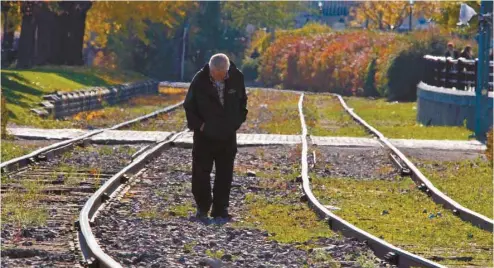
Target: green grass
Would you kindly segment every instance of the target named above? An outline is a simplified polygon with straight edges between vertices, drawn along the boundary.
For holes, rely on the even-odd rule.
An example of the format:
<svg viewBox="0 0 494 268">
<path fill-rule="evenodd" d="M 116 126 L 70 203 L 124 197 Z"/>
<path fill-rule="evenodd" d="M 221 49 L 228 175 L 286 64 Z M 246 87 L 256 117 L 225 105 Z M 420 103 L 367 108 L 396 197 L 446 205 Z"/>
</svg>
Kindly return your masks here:
<svg viewBox="0 0 494 268">
<path fill-rule="evenodd" d="M 222 250 L 214 251 L 209 249 L 208 248 L 205 252 L 206 255 L 214 259 L 221 259 L 224 254 L 224 251 Z"/>
<path fill-rule="evenodd" d="M 437 260 L 444 265 L 465 265 L 472 263 L 485 267 L 492 267 L 492 234 L 475 227 L 463 221 L 432 201 L 429 197 L 418 190 L 409 178 L 396 181 L 383 181 L 379 180 L 365 181 L 359 181 L 352 179 L 330 178 L 321 178 L 311 173 L 314 195 L 325 205 L 332 205 L 342 208 L 335 213 L 356 226 L 393 244 L 427 258 L 438 256 Z M 471 262 L 460 261 L 456 257 L 473 257 Z M 443 216 L 438 216 L 439 211 Z"/>
<path fill-rule="evenodd" d="M 453 161 L 425 161 L 414 159 L 411 161 L 419 164 L 420 169 L 423 173 L 437 188 L 462 205 L 472 210 L 491 218 L 493 217 L 493 189 L 492 184 L 493 170 L 492 166 L 485 160 L 479 158 L 475 160 Z"/>
<path fill-rule="evenodd" d="M 334 234 L 325 223 L 319 220 L 313 211 L 308 208 L 306 204 L 302 203 L 290 204 L 284 204 L 279 200 L 269 200 L 260 195 L 248 194 L 245 199 L 247 203 L 249 213 L 243 225 L 259 228 L 275 235 L 270 238 L 281 243 L 301 243 L 321 237 L 332 237 Z"/>
<path fill-rule="evenodd" d="M 472 132 L 465 127 L 443 126 L 423 126 L 416 121 L 416 115 L 417 111 L 415 102 L 400 103 L 388 102 L 382 99 L 374 100 L 354 97 L 344 98 L 348 105 L 362 118 L 388 138 L 413 139 L 435 139 L 440 140 L 444 139 L 451 140 L 467 140 L 469 136 Z"/>
<path fill-rule="evenodd" d="M 271 234 L 270 239 L 283 243 L 292 243 L 299 244 L 299 248 L 304 249 L 308 249 L 314 246 L 310 241 L 319 238 L 335 236 L 326 223 L 320 220 L 314 212 L 304 203 L 299 201 L 299 192 L 290 190 L 290 183 L 293 183 L 300 171 L 296 170 L 289 174 L 282 174 L 278 171 L 272 171 L 265 170 L 257 172 L 256 176 L 262 178 L 257 186 L 263 190 L 258 194 L 247 193 L 245 197 L 246 209 L 244 221 L 235 223 L 236 227 L 256 228 L 266 231 Z M 274 197 L 264 195 L 263 191 L 273 191 L 277 193 Z"/>
<path fill-rule="evenodd" d="M 254 133 L 277 134 L 299 134 L 301 130 L 299 114 L 298 113 L 298 102 L 300 95 L 288 92 L 273 92 L 258 90 L 251 90 L 248 96 L 248 105 L 247 109 L 249 110 L 246 121 L 238 131 L 240 133 Z"/>
<path fill-rule="evenodd" d="M 21 189 L 16 189 L 1 195 L 2 206 L 1 215 L 2 224 L 9 223 L 15 226 L 40 226 L 45 225 L 49 216 L 47 208 L 39 205 L 39 201 L 43 196 L 42 192 L 45 187 L 39 180 L 23 180 L 25 181 L 20 181 Z M 2 183 L 12 183 L 13 181 L 6 179 L 2 177 Z"/>
<path fill-rule="evenodd" d="M 304 98 L 304 112 L 309 134 L 317 136 L 340 136 L 363 137 L 367 137 L 369 135 L 362 126 L 358 125 L 344 109 L 336 97 L 331 96 L 317 95 L 306 95 Z"/>
<path fill-rule="evenodd" d="M 0 147 L 1 147 L 1 162 L 3 162 L 22 156 L 31 152 L 39 148 L 40 148 L 40 146 L 32 144 L 21 144 L 18 142 L 7 140 L 2 139 Z"/>
<path fill-rule="evenodd" d="M 42 119 L 32 113 L 29 109 L 37 107 L 42 100 L 43 95 L 52 93 L 56 91 L 71 91 L 93 86 L 104 86 L 140 80 L 145 80 L 144 76 L 132 72 L 108 70 L 82 67 L 57 67 L 47 66 L 24 70 L 5 69 L 1 70 L 1 81 L 2 93 L 6 96 L 9 113 L 9 122 L 21 125 L 26 125 L 38 127 L 69 127 L 71 122 L 55 120 Z"/>
</svg>

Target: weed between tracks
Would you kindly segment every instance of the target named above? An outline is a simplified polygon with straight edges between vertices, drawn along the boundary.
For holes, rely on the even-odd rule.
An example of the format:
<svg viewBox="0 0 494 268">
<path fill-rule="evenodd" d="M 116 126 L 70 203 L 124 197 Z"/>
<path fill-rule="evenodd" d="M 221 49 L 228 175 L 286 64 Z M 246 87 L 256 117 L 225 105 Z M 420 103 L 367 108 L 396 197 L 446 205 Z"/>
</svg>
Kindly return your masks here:
<svg viewBox="0 0 494 268">
<path fill-rule="evenodd" d="M 18 187 L 7 193 L 2 194 L 2 202 L 1 219 L 3 224 L 9 223 L 19 227 L 23 226 L 38 225 L 36 226 L 45 225 L 48 218 L 48 209 L 44 206 L 38 206 L 37 201 L 47 196 L 41 192 L 46 188 L 39 179 L 35 180 L 20 181 Z M 2 184 L 12 183 L 15 181 L 3 176 L 2 177 Z"/>
<path fill-rule="evenodd" d="M 4 162 L 21 156 L 29 153 L 41 147 L 43 147 L 43 145 L 31 144 L 22 143 L 19 141 L 1 139 L 1 162 Z"/>
<path fill-rule="evenodd" d="M 336 97 L 320 95 L 319 96 L 311 95 L 304 95 L 304 116 L 305 116 L 309 134 L 316 136 L 340 136 L 363 137 L 369 136 L 362 126 L 358 125 L 344 109 Z"/>
<path fill-rule="evenodd" d="M 413 159 L 412 162 L 417 163 L 424 175 L 441 191 L 462 205 L 472 210 L 491 218 L 493 217 L 493 205 L 492 201 L 493 191 L 492 182 L 493 170 L 492 165 L 482 158 L 473 160 L 455 161 L 424 161 L 417 159 Z"/>
<path fill-rule="evenodd" d="M 287 92 L 272 92 L 260 90 L 251 90 L 248 96 L 248 110 L 249 110 L 246 121 L 238 131 L 238 133 L 278 134 L 299 134 L 301 131 L 298 110 L 298 101 L 300 96 L 298 94 Z"/>
<path fill-rule="evenodd" d="M 182 130 L 187 127 L 186 122 L 185 110 L 181 107 L 176 108 L 173 112 L 161 114 L 154 118 L 151 118 L 141 123 L 132 125 L 130 128 L 131 130 L 140 131 L 178 131 Z"/>
<path fill-rule="evenodd" d="M 340 207 L 335 213 L 355 225 L 397 246 L 418 254 L 427 258 L 435 260 L 445 265 L 466 265 L 473 264 L 488 267 L 492 267 L 492 234 L 486 231 L 481 230 L 461 220 L 450 212 L 437 205 L 427 196 L 418 190 L 412 180 L 408 178 L 397 181 L 374 180 L 370 181 L 359 181 L 349 178 L 323 178 L 311 173 L 314 194 L 322 203 Z"/>
<path fill-rule="evenodd" d="M 374 100 L 354 97 L 344 98 L 347 103 L 358 115 L 388 138 L 413 139 L 432 139 L 467 140 L 469 136 L 472 132 L 464 127 L 442 126 L 424 126 L 416 122 L 417 106 L 417 102 L 411 102 L 402 103 L 392 102 L 387 102 L 382 99 Z"/>
</svg>

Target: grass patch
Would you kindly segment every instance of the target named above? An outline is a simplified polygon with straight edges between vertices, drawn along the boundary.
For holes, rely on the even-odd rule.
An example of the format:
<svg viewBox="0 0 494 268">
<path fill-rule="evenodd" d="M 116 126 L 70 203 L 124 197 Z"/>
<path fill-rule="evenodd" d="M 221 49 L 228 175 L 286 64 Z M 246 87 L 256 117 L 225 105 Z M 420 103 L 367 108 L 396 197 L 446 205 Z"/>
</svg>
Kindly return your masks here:
<svg viewBox="0 0 494 268">
<path fill-rule="evenodd" d="M 354 97 L 344 98 L 348 104 L 357 114 L 382 133 L 389 138 L 414 139 L 435 139 L 439 140 L 443 139 L 452 140 L 467 140 L 469 136 L 472 132 L 465 127 L 453 126 L 423 126 L 416 121 L 417 107 L 416 109 L 417 102 L 400 103 L 394 102 L 388 102 L 383 99 L 374 100 Z"/>
<path fill-rule="evenodd" d="M 130 128 L 131 130 L 142 131 L 178 131 L 182 130 L 187 127 L 186 122 L 186 118 L 185 111 L 182 107 L 178 107 L 177 109 L 169 113 L 160 114 L 156 118 L 152 118 L 144 122 L 137 124 L 132 125 Z"/>
<path fill-rule="evenodd" d="M 43 146 L 41 146 L 33 144 L 21 144 L 18 142 L 1 139 L 1 162 L 3 162 L 22 156 L 27 154 L 41 147 Z"/>
<path fill-rule="evenodd" d="M 195 210 L 195 206 L 190 202 L 185 202 L 184 204 L 173 206 L 168 209 L 168 213 L 170 216 L 187 217 L 189 216 L 189 213 L 193 213 Z"/>
<path fill-rule="evenodd" d="M 336 98 L 332 96 L 318 95 L 306 95 L 304 98 L 304 112 L 309 134 L 317 136 L 340 136 L 363 137 L 369 136 L 365 131 L 365 130 L 362 126 L 358 125 L 344 109 Z"/>
<path fill-rule="evenodd" d="M 319 220 L 315 214 L 308 208 L 306 204 L 301 203 L 289 204 L 281 204 L 282 198 L 271 200 L 266 199 L 264 196 L 248 193 L 245 199 L 248 209 L 248 215 L 243 223 L 237 223 L 237 226 L 252 227 L 259 228 L 268 232 L 273 236 L 269 238 L 282 243 L 301 243 L 322 237 L 331 237 L 335 234 L 330 231 L 325 223 Z"/>
<path fill-rule="evenodd" d="M 300 127 L 300 121 L 298 111 L 298 101 L 300 96 L 298 94 L 287 92 L 274 92 L 259 90 L 251 90 L 248 96 L 248 108 L 249 112 L 246 121 L 238 131 L 240 133 L 252 133 L 275 134 L 299 134 L 301 130 Z"/>
<path fill-rule="evenodd" d="M 47 208 L 39 205 L 39 200 L 41 200 L 43 196 L 42 192 L 45 187 L 39 180 L 20 180 L 20 189 L 14 189 L 8 193 L 2 194 L 1 198 L 2 204 L 1 216 L 2 224 L 9 223 L 20 227 L 45 225 L 49 216 Z M 2 177 L 2 185 L 4 182 L 8 183 L 12 181 Z"/>
<path fill-rule="evenodd" d="M 213 250 L 207 249 L 205 252 L 206 255 L 214 259 L 221 259 L 224 254 L 224 251 L 222 250 L 215 251 Z"/>
<path fill-rule="evenodd" d="M 440 190 L 462 205 L 472 210 L 491 218 L 493 217 L 493 205 L 492 201 L 493 191 L 492 183 L 493 170 L 492 166 L 484 159 L 479 158 L 474 160 L 454 161 L 424 161 L 413 158 L 413 162 L 420 163 L 421 170 L 428 179 Z"/>
<path fill-rule="evenodd" d="M 108 127 L 141 116 L 151 113 L 155 111 L 180 102 L 185 98 L 185 91 L 172 91 L 167 88 L 163 88 L 158 95 L 142 96 L 135 97 L 124 103 L 113 106 L 109 106 L 99 110 L 82 112 L 75 115 L 67 120 L 72 121 L 75 128 L 87 128 L 88 126 L 97 127 Z M 146 130 L 144 129 L 140 129 L 140 125 L 145 124 L 156 119 L 151 119 L 146 122 L 132 125 L 130 129 L 137 130 Z"/>
<path fill-rule="evenodd" d="M 436 259 L 444 265 L 466 265 L 473 264 L 485 267 L 492 267 L 492 234 L 475 227 L 463 221 L 448 211 L 443 210 L 442 206 L 436 204 L 427 196 L 418 190 L 409 178 L 398 181 L 383 181 L 379 180 L 365 181 L 359 181 L 352 179 L 328 178 L 321 178 L 312 173 L 314 194 L 324 204 L 330 204 L 342 208 L 335 213 L 355 225 L 397 246 L 430 259 Z M 472 261 L 462 261 L 461 257 L 472 258 Z"/>
<path fill-rule="evenodd" d="M 96 68 L 60 66 L 45 66 L 26 70 L 8 69 L 1 70 L 1 77 L 2 91 L 7 100 L 7 107 L 9 111 L 9 122 L 19 125 L 27 125 L 37 127 L 46 127 L 57 128 L 70 127 L 70 122 L 57 120 L 42 119 L 30 112 L 31 108 L 37 107 L 42 100 L 43 95 L 52 93 L 56 91 L 71 91 L 94 86 L 105 86 L 127 82 L 131 82 L 146 79 L 146 77 L 136 73 L 124 71 L 109 70 Z"/>
</svg>

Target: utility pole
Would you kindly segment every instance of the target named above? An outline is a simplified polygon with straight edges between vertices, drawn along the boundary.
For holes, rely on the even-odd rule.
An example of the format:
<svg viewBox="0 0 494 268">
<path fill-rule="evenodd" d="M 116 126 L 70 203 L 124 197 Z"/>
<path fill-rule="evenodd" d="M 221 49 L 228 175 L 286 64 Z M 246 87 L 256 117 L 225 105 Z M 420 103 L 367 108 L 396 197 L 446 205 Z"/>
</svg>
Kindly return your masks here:
<svg viewBox="0 0 494 268">
<path fill-rule="evenodd" d="M 411 0 L 409 1 L 410 5 L 409 22 L 409 31 L 411 32 L 413 28 L 412 26 L 413 12 L 413 8 L 414 0 Z"/>
<path fill-rule="evenodd" d="M 478 54 L 477 77 L 477 81 L 475 90 L 476 94 L 475 103 L 475 137 L 480 140 L 485 140 L 488 126 L 487 123 L 489 100 L 488 96 L 489 70 L 490 59 L 489 52 L 492 40 L 492 19 L 493 1 L 481 1 L 477 39 L 478 43 Z"/>
<path fill-rule="evenodd" d="M 181 81 L 184 81 L 184 72 L 185 54 L 185 50 L 186 38 L 185 40 L 188 30 L 188 22 L 186 22 L 184 26 L 184 29 L 182 41 L 182 49 L 181 66 Z"/>
</svg>

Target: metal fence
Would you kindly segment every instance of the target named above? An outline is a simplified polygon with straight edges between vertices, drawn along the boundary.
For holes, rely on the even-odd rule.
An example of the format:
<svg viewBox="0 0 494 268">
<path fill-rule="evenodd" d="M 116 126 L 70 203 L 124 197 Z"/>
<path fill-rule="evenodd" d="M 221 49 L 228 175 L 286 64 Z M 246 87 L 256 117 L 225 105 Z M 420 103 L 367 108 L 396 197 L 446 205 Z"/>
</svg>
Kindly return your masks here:
<svg viewBox="0 0 494 268">
<path fill-rule="evenodd" d="M 477 65 L 478 59 L 473 60 L 469 60 L 462 58 L 457 59 L 427 55 L 423 57 L 427 61 L 426 68 L 426 78 L 424 82 L 429 85 L 447 88 L 453 88 L 460 90 L 474 91 L 476 86 L 477 70 Z M 493 91 L 493 61 L 490 61 L 489 74 L 489 91 Z"/>
</svg>

